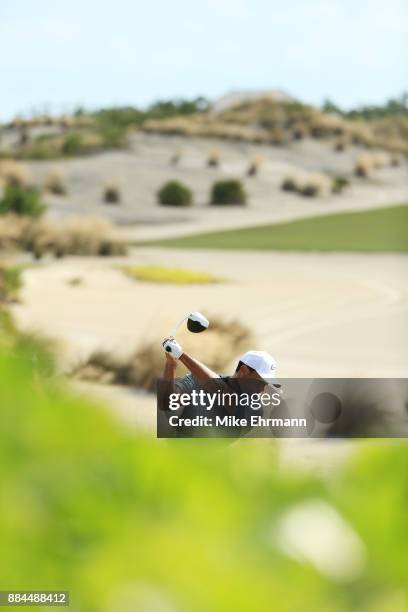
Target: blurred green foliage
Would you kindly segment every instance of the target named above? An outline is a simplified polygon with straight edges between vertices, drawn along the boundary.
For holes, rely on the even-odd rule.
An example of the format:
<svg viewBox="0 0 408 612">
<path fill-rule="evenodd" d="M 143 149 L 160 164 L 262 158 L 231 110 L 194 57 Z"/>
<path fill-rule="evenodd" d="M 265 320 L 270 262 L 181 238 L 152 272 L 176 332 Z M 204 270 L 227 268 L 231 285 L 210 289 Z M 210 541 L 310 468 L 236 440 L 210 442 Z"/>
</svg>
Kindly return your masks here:
<svg viewBox="0 0 408 612">
<path fill-rule="evenodd" d="M 143 110 L 136 107 L 115 107 L 102 109 L 95 112 L 94 115 L 97 120 L 105 124 L 109 124 L 125 128 L 139 125 L 144 121 L 150 119 L 162 119 L 176 116 L 193 114 L 199 112 L 206 112 L 209 108 L 209 101 L 205 98 L 201 96 L 191 99 L 185 99 L 181 98 L 155 101 Z"/>
<path fill-rule="evenodd" d="M 76 155 L 80 153 L 83 145 L 82 138 L 81 134 L 77 132 L 72 132 L 66 136 L 62 144 L 61 151 L 64 155 Z"/>
<path fill-rule="evenodd" d="M 51 380 L 47 382 L 33 364 L 30 346 L 10 346 L 3 342 L 0 352 L 0 476 L 2 484 L 0 502 L 0 538 L 2 549 L 0 579 L 1 589 L 70 589 L 71 609 L 84 612 L 133 611 L 153 612 L 286 611 L 312 610 L 318 612 L 402 612 L 406 609 L 408 536 L 407 521 L 408 485 L 408 448 L 402 441 L 369 446 L 333 479 L 321 478 L 308 473 L 281 471 L 274 441 L 245 441 L 231 446 L 219 440 L 155 440 L 125 430 L 97 406 L 77 397 Z M 366 553 L 361 570 L 345 584 L 327 576 L 307 560 L 296 560 L 284 553 L 275 534 L 283 516 L 308 500 L 321 500 L 335 509 L 360 539 Z"/>
<path fill-rule="evenodd" d="M 15 301 L 18 297 L 18 293 L 22 286 L 22 266 L 7 266 L 0 262 L 0 302 Z"/>
<path fill-rule="evenodd" d="M 408 116 L 408 93 L 405 92 L 396 98 L 391 98 L 381 105 L 363 105 L 349 110 L 345 110 L 341 108 L 336 104 L 330 100 L 326 100 L 321 109 L 325 112 L 337 113 L 346 118 L 351 119 L 357 119 L 372 120 L 390 117 L 395 117 Z"/>
<path fill-rule="evenodd" d="M 157 194 L 158 203 L 162 205 L 171 206 L 187 207 L 193 205 L 193 194 L 189 188 L 181 182 L 174 180 L 166 183 L 161 187 Z"/>
<path fill-rule="evenodd" d="M 0 215 L 3 215 L 11 213 L 18 215 L 24 215 L 34 217 L 39 217 L 45 212 L 46 208 L 45 204 L 42 203 L 39 190 L 33 187 L 27 188 L 11 185 L 6 187 L 4 194 L 0 202 Z"/>
<path fill-rule="evenodd" d="M 214 183 L 211 190 L 210 201 L 212 205 L 242 205 L 246 203 L 247 198 L 246 193 L 240 180 L 225 180 L 223 181 L 219 181 Z"/>
</svg>

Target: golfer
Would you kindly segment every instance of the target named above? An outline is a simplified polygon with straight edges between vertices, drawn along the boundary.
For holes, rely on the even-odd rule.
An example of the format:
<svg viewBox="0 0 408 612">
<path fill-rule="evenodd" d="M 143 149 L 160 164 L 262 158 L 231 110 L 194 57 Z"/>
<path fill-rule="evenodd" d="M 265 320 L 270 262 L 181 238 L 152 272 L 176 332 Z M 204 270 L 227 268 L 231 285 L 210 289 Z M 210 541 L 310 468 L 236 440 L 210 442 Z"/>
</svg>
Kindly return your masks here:
<svg viewBox="0 0 408 612">
<path fill-rule="evenodd" d="M 165 388 L 158 406 L 163 410 L 168 410 L 168 399 L 171 393 L 191 393 L 194 389 L 198 390 L 210 382 L 217 380 L 216 385 L 229 393 L 234 392 L 239 394 L 245 387 L 250 388 L 251 392 L 262 393 L 270 383 L 276 390 L 280 388 L 279 382 L 276 378 L 276 363 L 273 357 L 265 351 L 248 351 L 241 356 L 232 377 L 218 374 L 196 359 L 184 352 L 179 343 L 173 338 L 166 338 L 162 344 L 164 349 L 166 358 L 163 376 Z M 218 405 L 213 408 L 213 413 L 222 416 L 230 414 L 239 417 L 244 416 L 245 409 L 232 405 Z M 176 379 L 176 370 L 178 360 L 191 372 L 180 379 Z M 191 407 L 188 407 L 188 416 L 194 416 Z M 184 417 L 187 410 L 183 410 Z"/>
</svg>

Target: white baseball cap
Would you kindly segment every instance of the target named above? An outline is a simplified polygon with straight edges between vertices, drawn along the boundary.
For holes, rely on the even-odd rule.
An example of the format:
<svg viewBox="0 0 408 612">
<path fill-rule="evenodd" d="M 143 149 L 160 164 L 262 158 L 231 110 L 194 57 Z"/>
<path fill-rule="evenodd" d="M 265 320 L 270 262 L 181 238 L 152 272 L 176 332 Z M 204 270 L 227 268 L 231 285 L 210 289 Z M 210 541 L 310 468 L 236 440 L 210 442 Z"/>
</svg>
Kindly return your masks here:
<svg viewBox="0 0 408 612">
<path fill-rule="evenodd" d="M 271 379 L 275 379 L 272 384 L 277 387 L 281 386 L 276 376 L 276 371 L 277 365 L 275 360 L 268 352 L 252 350 L 246 352 L 238 360 L 256 371 L 258 375 L 262 377 L 267 383 L 271 383 Z"/>
</svg>

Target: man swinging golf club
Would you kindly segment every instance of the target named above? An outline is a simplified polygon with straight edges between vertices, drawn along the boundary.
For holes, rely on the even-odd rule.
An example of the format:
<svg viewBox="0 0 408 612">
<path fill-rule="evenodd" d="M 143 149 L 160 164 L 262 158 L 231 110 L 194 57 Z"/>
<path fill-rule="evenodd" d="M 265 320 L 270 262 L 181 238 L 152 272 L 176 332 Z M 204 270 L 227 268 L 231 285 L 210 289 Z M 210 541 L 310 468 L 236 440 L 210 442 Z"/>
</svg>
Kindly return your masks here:
<svg viewBox="0 0 408 612">
<path fill-rule="evenodd" d="M 162 344 L 166 357 L 163 378 L 165 385 L 165 392 L 159 405 L 162 410 L 167 410 L 168 403 L 167 399 L 171 393 L 188 393 L 212 381 L 229 392 L 241 392 L 244 386 L 251 388 L 252 392 L 262 393 L 267 385 L 271 384 L 276 389 L 281 387 L 276 377 L 276 363 L 273 357 L 265 351 L 258 351 L 254 350 L 248 351 L 241 356 L 232 377 L 218 374 L 201 362 L 185 352 L 173 336 L 165 339 Z M 193 332 L 204 331 L 208 326 L 208 321 L 199 313 L 191 313 L 190 317 L 196 315 L 195 329 L 187 322 L 188 329 Z M 217 405 L 214 410 L 219 414 L 237 414 L 237 406 L 231 405 Z M 191 372 L 180 379 L 176 379 L 176 372 L 178 360 Z M 198 329 L 201 316 L 202 329 Z"/>
</svg>

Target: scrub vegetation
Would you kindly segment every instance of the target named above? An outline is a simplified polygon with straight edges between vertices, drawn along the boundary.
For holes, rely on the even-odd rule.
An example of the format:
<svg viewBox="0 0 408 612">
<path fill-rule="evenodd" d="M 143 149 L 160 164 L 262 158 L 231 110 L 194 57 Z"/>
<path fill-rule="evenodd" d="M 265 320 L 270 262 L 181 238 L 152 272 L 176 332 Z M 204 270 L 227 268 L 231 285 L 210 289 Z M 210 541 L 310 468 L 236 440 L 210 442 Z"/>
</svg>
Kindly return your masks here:
<svg viewBox="0 0 408 612">
<path fill-rule="evenodd" d="M 125 357 L 116 354 L 102 349 L 93 352 L 82 362 L 75 365 L 71 372 L 72 376 L 85 380 L 105 384 L 118 384 L 141 388 L 147 391 L 154 391 L 156 387 L 156 380 L 163 374 L 163 350 L 158 342 L 143 342 L 132 353 Z M 185 350 L 195 355 L 219 374 L 234 366 L 234 361 L 254 344 L 251 332 L 244 324 L 237 320 L 229 321 L 221 317 L 211 316 L 209 329 L 199 339 L 193 334 L 180 335 L 180 340 Z M 184 376 L 186 371 L 183 365 L 179 363 L 177 376 Z"/>
<path fill-rule="evenodd" d="M 178 181 L 170 181 L 161 187 L 157 195 L 158 201 L 159 204 L 164 206 L 185 207 L 190 207 L 193 203 L 193 196 L 191 190 L 183 184 Z"/>
<path fill-rule="evenodd" d="M 45 216 L 39 219 L 33 219 L 28 216 L 24 216 L 13 214 L 7 214 L 0 217 L 0 251 L 27 251 L 31 253 L 37 258 L 50 254 L 59 257 L 66 255 L 99 255 L 103 256 L 124 255 L 127 251 L 127 244 L 116 237 L 111 224 L 105 219 L 97 217 L 71 217 L 61 220 L 52 219 Z"/>
</svg>

